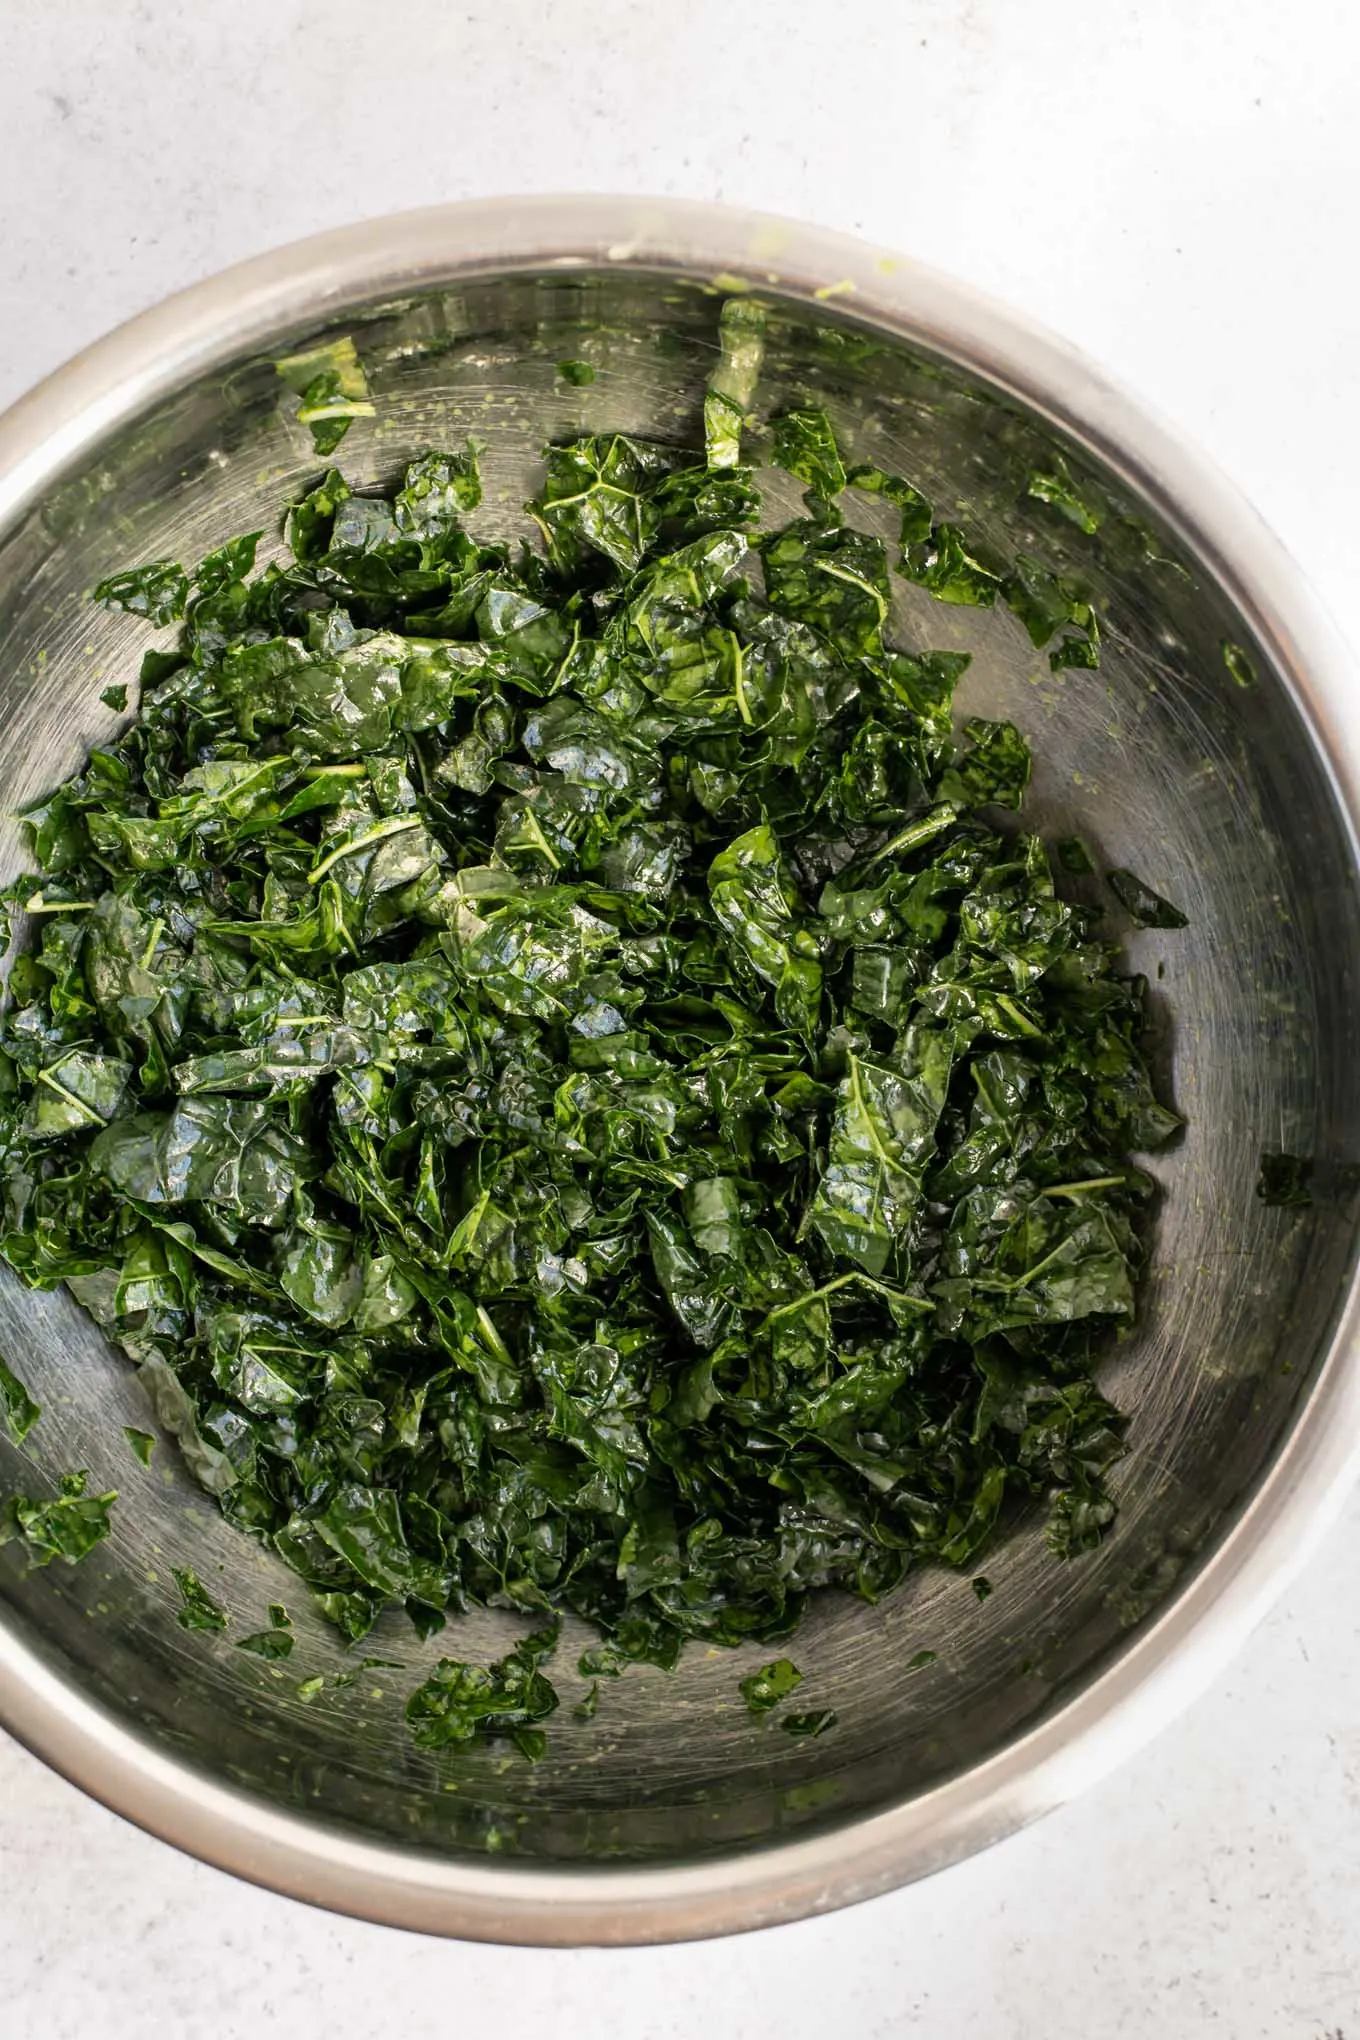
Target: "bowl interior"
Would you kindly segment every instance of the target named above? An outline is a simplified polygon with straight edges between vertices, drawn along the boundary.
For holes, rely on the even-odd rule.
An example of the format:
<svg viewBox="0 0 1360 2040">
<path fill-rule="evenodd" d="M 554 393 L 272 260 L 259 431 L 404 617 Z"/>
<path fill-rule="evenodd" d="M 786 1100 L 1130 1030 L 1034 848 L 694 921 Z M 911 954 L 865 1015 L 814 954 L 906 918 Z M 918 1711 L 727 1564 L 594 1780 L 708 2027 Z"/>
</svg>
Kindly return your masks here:
<svg viewBox="0 0 1360 2040">
<path fill-rule="evenodd" d="M 0 1346 L 45 1409 L 23 1455 L 0 1444 L 0 1485 L 31 1487 L 76 1466 L 121 1494 L 111 1539 L 78 1568 L 28 1572 L 16 1545 L 0 1550 L 4 1615 L 60 1674 L 146 1738 L 215 1779 L 367 1836 L 429 1851 L 491 1850 L 569 1863 L 706 1856 L 903 1801 L 995 1752 L 1108 1663 L 1249 1498 L 1306 1393 L 1349 1277 L 1355 1218 L 1343 1195 L 1285 1212 L 1254 1196 L 1262 1148 L 1319 1156 L 1322 1173 L 1357 1150 L 1357 897 L 1346 832 L 1301 710 L 1213 576 L 1101 463 L 964 368 L 837 312 L 770 297 L 760 412 L 806 398 L 827 403 L 853 455 L 905 473 L 974 532 L 1087 582 L 1108 625 L 1101 671 L 1054 674 L 1009 613 L 951 609 L 900 583 L 897 641 L 973 652 L 960 707 L 1014 719 L 1036 748 L 1029 825 L 1083 837 L 1103 866 L 1129 864 L 1190 916 L 1184 932 L 1128 931 L 1128 959 L 1149 977 L 1163 1090 L 1188 1118 L 1183 1141 L 1152 1165 L 1163 1186 L 1140 1326 L 1109 1358 L 1102 1382 L 1132 1417 L 1117 1530 L 1096 1554 L 1063 1566 L 1046 1555 L 1038 1522 L 1023 1522 L 984 1564 L 995 1591 L 981 1603 L 966 1579 L 929 1571 L 873 1609 L 834 1595 L 815 1605 L 793 1648 L 810 1702 L 838 1710 L 835 1734 L 797 1743 L 747 1719 L 736 1681 L 770 1652 L 688 1652 L 673 1675 L 644 1667 L 605 1689 L 594 1721 L 575 1721 L 574 1636 L 558 1659 L 563 1705 L 538 1768 L 497 1747 L 435 1758 L 412 1747 L 402 1704 L 433 1657 L 499 1655 L 513 1626 L 493 1611 L 465 1617 L 422 1646 L 400 1616 L 346 1653 L 279 1562 L 222 1522 L 167 1443 L 141 1468 L 120 1432 L 150 1422 L 145 1390 L 65 1293 L 33 1295 L 0 1270 Z M 136 673 L 143 627 L 92 609 L 86 592 L 104 573 L 151 556 L 195 557 L 239 530 L 266 527 L 320 465 L 272 364 L 303 336 L 281 333 L 273 350 L 229 363 L 124 425 L 0 540 L 0 814 L 44 793 L 118 726 L 99 691 Z M 482 531 L 519 535 L 542 441 L 578 426 L 696 440 L 720 297 L 695 279 L 622 269 L 490 275 L 380 306 L 349 308 L 311 338 L 353 335 L 377 405 L 336 456 L 354 482 L 388 481 L 415 452 L 473 435 L 485 444 Z M 282 1667 L 178 1627 L 172 1567 L 193 1566 L 243 1634 L 280 1598 L 294 1611 L 298 1647 Z M 1065 464 L 1099 528 L 1083 530 L 1033 486 Z M 21 863 L 17 828 L 0 826 L 0 876 Z M 574 387 L 556 372 L 564 357 L 591 362 L 594 383 Z M 775 514 L 796 502 L 787 477 L 766 475 Z"/>
</svg>

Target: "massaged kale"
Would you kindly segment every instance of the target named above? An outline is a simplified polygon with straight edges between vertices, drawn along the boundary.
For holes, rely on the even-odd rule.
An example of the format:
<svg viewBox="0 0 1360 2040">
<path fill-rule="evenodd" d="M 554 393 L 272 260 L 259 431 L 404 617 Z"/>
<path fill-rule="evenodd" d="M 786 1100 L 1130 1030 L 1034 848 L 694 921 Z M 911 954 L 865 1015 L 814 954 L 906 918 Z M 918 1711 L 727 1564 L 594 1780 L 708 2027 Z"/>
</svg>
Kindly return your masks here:
<svg viewBox="0 0 1360 2040">
<path fill-rule="evenodd" d="M 684 1641 L 783 1638 L 819 1586 L 876 1598 L 925 1561 L 969 1566 L 1011 1506 L 1042 1497 L 1058 1554 L 1093 1545 L 1113 1514 L 1104 1476 L 1121 1449 L 1119 1417 L 1091 1380 L 1092 1363 L 1133 1316 L 1146 1179 L 1128 1158 L 1174 1132 L 1142 1059 L 1143 986 L 1119 975 L 1089 911 L 1058 896 L 1045 847 L 1016 826 L 1030 755 L 1011 725 L 950 720 L 963 655 L 898 651 L 884 635 L 893 587 L 888 549 L 841 514 L 859 490 L 902 511 L 897 569 L 947 602 L 1004 601 L 1061 663 L 1094 659 L 1095 621 L 1076 592 L 1029 563 L 989 564 L 902 479 L 846 465 L 825 415 L 804 407 L 773 424 L 773 456 L 808 485 L 807 516 L 759 534 L 759 496 L 741 447 L 759 348 L 751 307 L 728 307 L 702 456 L 617 435 L 551 446 L 534 515 L 542 549 L 482 542 L 463 523 L 481 495 L 474 453 L 428 452 L 389 495 L 356 492 L 332 469 L 287 514 L 287 552 L 256 569 L 256 533 L 222 546 L 190 572 L 164 560 L 104 582 L 99 597 L 153 622 L 183 618 L 177 649 L 147 653 L 135 719 L 25 821 L 37 871 L 10 890 L 27 915 L 0 1046 L 4 1258 L 32 1286 L 66 1285 L 138 1364 L 157 1412 L 229 1520 L 273 1547 L 350 1639 L 399 1601 L 424 1635 L 471 1603 L 578 1614 L 604 1632 L 586 1676 L 638 1659 L 672 1665 Z M 535 1747 L 553 1696 L 536 1641 L 485 1672 L 443 1659 L 408 1710 L 430 1746 L 497 1728 Z M 294 379 L 327 427 L 366 403 L 347 366 L 300 361 Z M 61 1555 L 105 1527 L 76 1493 L 18 1525 Z M 215 1623 L 216 1606 L 185 1574 L 182 1621 Z M 789 1733 L 820 1733 L 826 1713 L 788 1719 Z"/>
<path fill-rule="evenodd" d="M 7 1497 L 0 1509 L 0 1545 L 18 1537 L 26 1549 L 30 1566 L 37 1569 L 57 1559 L 73 1566 L 110 1534 L 110 1510 L 118 1498 L 116 1490 L 99 1495 L 88 1495 L 88 1474 L 83 1470 L 61 1475 L 58 1496 L 45 1502 L 18 1492 Z"/>
</svg>

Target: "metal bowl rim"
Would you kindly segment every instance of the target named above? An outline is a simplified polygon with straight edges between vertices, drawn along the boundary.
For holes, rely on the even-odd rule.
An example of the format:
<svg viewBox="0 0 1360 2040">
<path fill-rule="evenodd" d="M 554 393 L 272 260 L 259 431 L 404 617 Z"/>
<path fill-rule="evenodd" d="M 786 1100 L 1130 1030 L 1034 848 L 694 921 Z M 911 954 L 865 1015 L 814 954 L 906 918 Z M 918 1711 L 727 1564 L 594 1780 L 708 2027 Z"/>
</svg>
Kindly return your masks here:
<svg viewBox="0 0 1360 2040">
<path fill-rule="evenodd" d="M 437 1855 L 376 1843 L 256 1800 L 165 1754 L 67 1683 L 12 1629 L 0 1622 L 0 1722 L 48 1764 L 116 1812 L 202 1860 L 284 1894 L 380 1923 L 467 1938 L 541 1945 L 656 1943 L 740 1931 L 836 1908 L 924 1875 L 1012 1832 L 1096 1781 L 1146 1742 L 1208 1686 L 1335 1519 L 1360 1468 L 1359 1298 L 1353 1283 L 1308 1397 L 1257 1491 L 1219 1543 L 1113 1662 L 1042 1721 L 986 1760 L 916 1797 L 803 1837 L 698 1861 L 573 1868 Z M 1360 736 L 1354 663 L 1283 548 L 1229 484 L 1076 351 L 1017 314 L 933 269 L 836 232 L 696 201 L 589 196 L 498 199 L 446 205 L 354 224 L 261 255 L 206 279 L 120 326 L 55 372 L 0 417 L 0 531 L 120 425 L 215 366 L 366 304 L 493 274 L 585 268 L 665 270 L 721 288 L 766 288 L 813 309 L 818 302 L 958 363 L 1073 436 L 1148 501 L 1219 581 L 1274 658 L 1310 728 L 1355 852 L 1360 813 Z"/>
</svg>

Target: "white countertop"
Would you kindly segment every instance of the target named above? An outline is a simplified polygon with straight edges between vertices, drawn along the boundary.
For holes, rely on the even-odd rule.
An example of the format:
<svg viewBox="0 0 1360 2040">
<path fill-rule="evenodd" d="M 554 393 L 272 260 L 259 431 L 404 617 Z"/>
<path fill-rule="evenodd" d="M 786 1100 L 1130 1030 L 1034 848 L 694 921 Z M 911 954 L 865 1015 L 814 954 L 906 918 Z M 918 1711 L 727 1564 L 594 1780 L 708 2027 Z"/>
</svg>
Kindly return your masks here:
<svg viewBox="0 0 1360 2040">
<path fill-rule="evenodd" d="M 358 215 L 503 190 L 612 189 L 711 197 L 807 217 L 923 256 L 1016 303 L 1080 344 L 1219 459 L 1289 544 L 1355 644 L 1360 631 L 1360 19 L 1351 0 L 1123 0 L 889 0 L 871 9 L 725 0 L 245 0 L 203 8 L 153 0 L 54 0 L 5 7 L 0 71 L 0 405 L 121 318 L 237 257 Z M 312 1912 L 190 1862 L 99 1809 L 0 1736 L 0 2031 L 29 2040 L 300 2040 L 522 2031 L 676 2040 L 947 2040 L 1360 2039 L 1360 1501 L 1224 1680 L 1152 1748 L 1087 1798 L 967 1865 L 851 1912 L 735 1942 L 656 1951 L 525 1952 L 432 1942 Z"/>
</svg>

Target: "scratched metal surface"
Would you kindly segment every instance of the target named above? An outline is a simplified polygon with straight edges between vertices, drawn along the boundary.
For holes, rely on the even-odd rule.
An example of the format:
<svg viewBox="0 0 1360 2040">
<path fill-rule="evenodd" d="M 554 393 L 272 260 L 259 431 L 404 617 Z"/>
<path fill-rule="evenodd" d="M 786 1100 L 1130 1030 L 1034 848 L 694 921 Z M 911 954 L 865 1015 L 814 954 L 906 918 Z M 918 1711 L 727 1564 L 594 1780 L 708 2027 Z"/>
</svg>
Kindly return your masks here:
<svg viewBox="0 0 1360 2040">
<path fill-rule="evenodd" d="M 120 1427 L 149 1423 L 135 1375 L 64 1295 L 35 1296 L 0 1278 L 0 1343 L 45 1408 L 24 1470 L 7 1445 L 0 1456 L 3 1483 L 80 1466 L 121 1493 L 111 1540 L 80 1568 L 26 1574 L 13 1546 L 0 1553 L 0 1588 L 12 1618 L 61 1674 L 205 1773 L 378 1839 L 570 1861 L 701 1856 L 892 1804 L 991 1755 L 1106 1664 L 1243 1505 L 1286 1432 L 1348 1282 L 1355 1221 L 1344 1203 L 1287 1215 L 1260 1207 L 1252 1191 L 1263 1145 L 1347 1160 L 1357 1151 L 1355 984 L 1360 932 L 1345 838 L 1299 713 L 1259 652 L 1257 685 L 1234 685 L 1219 648 L 1246 635 L 1215 586 L 1071 447 L 1072 470 L 1110 503 L 1102 531 L 1092 538 L 1023 497 L 1024 476 L 1056 451 L 1046 428 L 947 366 L 790 307 L 771 316 L 761 404 L 814 395 L 828 402 L 854 455 L 903 469 L 998 545 L 1082 574 L 1111 626 L 1101 672 L 1054 676 L 1008 614 L 949 610 L 905 590 L 895 622 L 901 642 L 973 651 L 960 707 L 1011 717 L 1033 737 L 1038 765 L 1027 821 L 1055 832 L 1080 832 L 1104 862 L 1129 864 L 1189 913 L 1185 932 L 1132 934 L 1127 953 L 1152 981 L 1162 1079 L 1189 1122 L 1181 1145 L 1152 1165 L 1163 1187 L 1140 1326 L 1106 1364 L 1108 1389 L 1133 1415 L 1117 1532 L 1093 1558 L 1059 1567 L 1028 1521 L 985 1564 L 996 1591 L 981 1606 L 965 1581 L 931 1571 L 873 1610 L 834 1596 L 816 1605 L 794 1647 L 810 1702 L 838 1709 L 836 1734 L 796 1744 L 748 1721 L 735 1687 L 752 1654 L 689 1652 L 673 1676 L 643 1668 L 605 1689 L 595 1721 L 576 1723 L 569 1646 L 549 1758 L 534 1770 L 493 1750 L 437 1761 L 413 1749 L 400 1718 L 404 1696 L 439 1652 L 476 1658 L 504 1647 L 504 1617 L 465 1617 L 426 1647 L 396 1618 L 361 1648 L 402 1665 L 359 1675 L 282 1566 L 219 1520 L 166 1444 L 144 1470 L 126 1452 Z M 123 435 L 56 491 L 0 551 L 0 812 L 45 792 L 117 726 L 98 691 L 135 673 L 141 628 L 90 609 L 84 594 L 99 575 L 140 557 L 195 555 L 240 529 L 277 526 L 278 506 L 318 465 L 265 359 L 201 382 Z M 484 530 L 517 533 L 542 439 L 577 424 L 693 438 L 713 351 L 714 295 L 658 276 L 478 282 L 348 320 L 368 369 L 378 418 L 353 428 L 339 456 L 353 479 L 389 478 L 412 452 L 471 433 L 486 444 Z M 277 1598 L 294 1610 L 299 1644 L 287 1667 L 271 1666 L 176 1625 L 171 1566 L 192 1565 L 245 1632 Z M 595 384 L 573 389 L 554 374 L 564 355 L 592 361 Z M 0 874 L 17 868 L 17 832 L 3 823 Z M 329 1681 L 309 1703 L 295 1689 L 317 1672 Z"/>
</svg>

